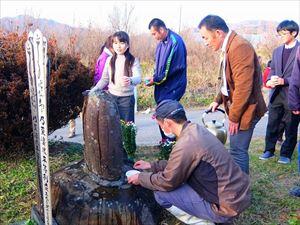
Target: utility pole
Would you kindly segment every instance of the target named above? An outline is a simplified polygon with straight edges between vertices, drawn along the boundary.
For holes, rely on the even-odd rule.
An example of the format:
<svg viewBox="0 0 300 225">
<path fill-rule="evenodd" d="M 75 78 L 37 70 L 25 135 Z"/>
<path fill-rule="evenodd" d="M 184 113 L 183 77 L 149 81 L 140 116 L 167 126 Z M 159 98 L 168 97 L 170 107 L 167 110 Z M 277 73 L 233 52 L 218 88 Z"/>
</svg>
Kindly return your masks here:
<svg viewBox="0 0 300 225">
<path fill-rule="evenodd" d="M 182 7 L 180 4 L 179 11 L 179 28 L 178 32 L 180 35 L 181 27 L 181 19 L 182 11 Z"/>
</svg>

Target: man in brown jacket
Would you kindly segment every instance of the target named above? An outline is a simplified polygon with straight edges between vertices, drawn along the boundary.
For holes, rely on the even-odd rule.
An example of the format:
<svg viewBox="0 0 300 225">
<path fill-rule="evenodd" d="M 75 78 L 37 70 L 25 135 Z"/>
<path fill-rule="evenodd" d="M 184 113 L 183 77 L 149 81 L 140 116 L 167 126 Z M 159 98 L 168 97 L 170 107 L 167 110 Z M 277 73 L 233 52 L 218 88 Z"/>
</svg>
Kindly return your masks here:
<svg viewBox="0 0 300 225">
<path fill-rule="evenodd" d="M 244 172 L 249 173 L 249 159 L 248 150 L 255 125 L 267 110 L 262 94 L 261 89 L 262 82 L 261 79 L 261 71 L 258 59 L 254 49 L 249 42 L 229 29 L 224 20 L 218 16 L 212 15 L 207 15 L 200 23 L 198 27 L 205 44 L 210 47 L 215 51 L 221 50 L 220 69 L 219 77 L 222 83 L 219 93 L 210 107 L 214 111 L 219 105 L 223 103 L 229 118 L 230 148 L 230 152 L 234 160 L 241 168 Z"/>
<path fill-rule="evenodd" d="M 225 223 L 230 222 L 250 205 L 250 183 L 249 176 L 243 172 L 240 168 L 233 160 L 220 141 L 205 128 L 197 124 L 188 122 L 184 110 L 180 103 L 174 100 L 163 100 L 157 107 L 155 112 L 156 120 L 165 133 L 173 133 L 176 137 L 176 143 L 173 148 L 168 161 L 164 160 L 149 163 L 141 160 L 136 162 L 133 167 L 137 169 L 150 170 L 152 172 L 143 172 L 128 177 L 128 182 L 137 185 L 153 190 L 157 202 L 186 224 L 202 224 L 210 225 L 214 223 Z"/>
</svg>

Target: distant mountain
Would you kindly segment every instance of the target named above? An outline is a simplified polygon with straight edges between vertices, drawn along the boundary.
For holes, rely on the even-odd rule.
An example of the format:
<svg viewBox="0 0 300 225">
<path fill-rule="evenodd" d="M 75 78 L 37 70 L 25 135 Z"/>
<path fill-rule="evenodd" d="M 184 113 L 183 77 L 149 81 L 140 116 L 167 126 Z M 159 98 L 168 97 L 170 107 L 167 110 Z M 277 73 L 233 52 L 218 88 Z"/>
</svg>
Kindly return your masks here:
<svg viewBox="0 0 300 225">
<path fill-rule="evenodd" d="M 38 28 L 45 31 L 49 29 L 53 31 L 66 31 L 66 30 L 70 31 L 73 29 L 78 29 L 78 27 L 73 27 L 56 21 L 51 19 L 37 18 L 25 15 L 20 15 L 16 17 L 8 17 L 0 18 L 0 29 L 7 31 L 17 31 L 15 30 L 23 31 L 30 26 L 30 29 Z M 251 20 L 240 22 L 239 23 L 229 24 L 229 25 L 233 30 L 240 31 L 245 34 L 259 34 L 267 32 L 274 32 L 278 22 L 274 21 Z M 79 28 L 84 29 L 85 28 Z"/>
<path fill-rule="evenodd" d="M 38 28 L 43 31 L 50 29 L 54 31 L 57 30 L 71 30 L 75 28 L 68 25 L 57 22 L 54 20 L 50 19 L 36 18 L 29 16 L 24 15 L 20 15 L 16 17 L 5 17 L 0 19 L 0 28 L 5 31 L 21 31 L 21 32 L 28 29 L 28 28 L 33 29 Z"/>
<path fill-rule="evenodd" d="M 278 22 L 274 21 L 255 20 L 254 20 L 247 20 L 249 21 L 238 22 L 240 23 L 230 24 L 230 26 L 231 28 L 238 31 L 242 30 L 244 32 L 242 33 L 255 34 L 265 33 L 272 32 L 270 33 L 276 32 L 276 28 L 278 24 Z"/>
<path fill-rule="evenodd" d="M 20 33 L 26 30 L 34 30 L 39 28 L 46 37 L 54 36 L 62 49 L 67 49 L 70 42 L 70 38 L 74 37 L 78 38 L 76 45 L 76 49 L 80 49 L 84 56 L 88 55 L 92 52 L 97 50 L 99 43 L 103 43 L 103 40 L 109 35 L 111 31 L 105 30 L 100 28 L 92 31 L 87 28 L 77 27 L 73 27 L 50 19 L 36 18 L 24 15 L 21 15 L 16 17 L 10 17 L 0 18 L 0 28 L 6 32 L 17 31 Z M 228 24 L 230 28 L 243 36 L 252 43 L 255 47 L 261 43 L 265 43 L 267 38 L 270 42 L 275 41 L 268 39 L 276 37 L 276 27 L 279 22 L 273 21 L 251 20 L 232 24 Z M 191 34 L 194 39 L 200 42 L 203 40 L 199 34 L 198 29 L 191 28 L 187 28 L 187 30 L 192 30 Z M 90 49 L 86 45 L 94 45 Z"/>
</svg>

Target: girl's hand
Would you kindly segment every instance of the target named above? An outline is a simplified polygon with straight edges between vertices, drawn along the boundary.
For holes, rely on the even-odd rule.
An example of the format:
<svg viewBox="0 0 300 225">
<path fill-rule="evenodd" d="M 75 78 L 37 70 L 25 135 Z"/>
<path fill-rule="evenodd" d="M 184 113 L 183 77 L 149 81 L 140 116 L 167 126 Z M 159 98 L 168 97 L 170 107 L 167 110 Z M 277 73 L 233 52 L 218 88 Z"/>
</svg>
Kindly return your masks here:
<svg viewBox="0 0 300 225">
<path fill-rule="evenodd" d="M 122 78 L 122 85 L 126 87 L 126 86 L 130 86 L 131 82 L 131 81 L 130 77 L 124 76 Z"/>
</svg>

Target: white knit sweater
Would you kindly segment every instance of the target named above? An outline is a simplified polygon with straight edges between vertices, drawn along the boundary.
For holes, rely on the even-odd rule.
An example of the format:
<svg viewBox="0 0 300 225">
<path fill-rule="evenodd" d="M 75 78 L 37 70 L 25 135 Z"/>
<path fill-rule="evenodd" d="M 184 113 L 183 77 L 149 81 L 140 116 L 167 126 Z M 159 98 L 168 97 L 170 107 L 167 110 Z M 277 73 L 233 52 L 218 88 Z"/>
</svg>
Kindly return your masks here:
<svg viewBox="0 0 300 225">
<path fill-rule="evenodd" d="M 102 77 L 98 82 L 94 88 L 91 90 L 93 91 L 96 89 L 103 89 L 108 83 L 108 89 L 111 94 L 118 96 L 130 96 L 134 94 L 134 86 L 140 83 L 141 81 L 141 69 L 140 64 L 138 59 L 136 57 L 132 68 L 132 77 L 130 77 L 131 81 L 131 85 L 127 86 L 123 86 L 122 83 L 122 76 L 124 76 L 125 60 L 126 59 L 124 55 L 118 55 L 115 64 L 115 83 L 112 83 L 111 78 L 111 71 L 110 62 L 112 57 L 109 57 L 106 62 L 103 72 Z"/>
</svg>

